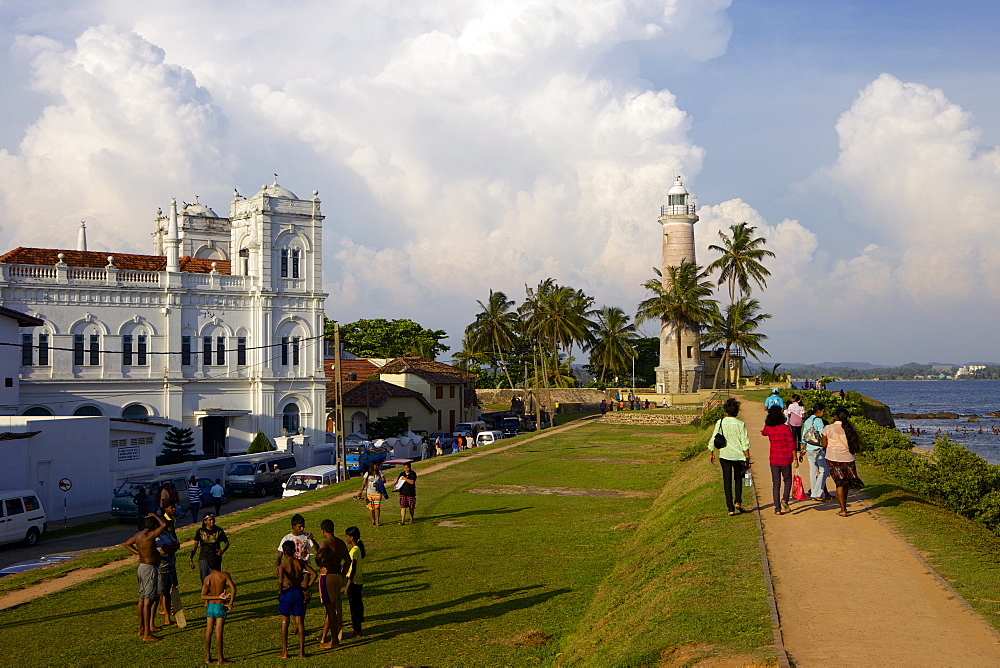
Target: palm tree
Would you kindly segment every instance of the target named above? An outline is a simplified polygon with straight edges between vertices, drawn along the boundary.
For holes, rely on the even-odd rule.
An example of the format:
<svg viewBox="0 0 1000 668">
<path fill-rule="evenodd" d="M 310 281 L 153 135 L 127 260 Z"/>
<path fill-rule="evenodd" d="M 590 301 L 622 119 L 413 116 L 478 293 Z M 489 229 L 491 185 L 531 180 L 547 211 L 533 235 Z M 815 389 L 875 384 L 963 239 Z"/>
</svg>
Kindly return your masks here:
<svg viewBox="0 0 1000 668">
<path fill-rule="evenodd" d="M 766 287 L 765 278 L 771 274 L 762 263 L 763 259 L 775 256 L 773 252 L 761 247 L 767 242 L 763 237 L 753 238 L 757 227 L 749 226 L 745 221 L 730 227 L 732 237 L 727 237 L 723 231 L 718 232 L 723 245 L 709 245 L 709 250 L 719 251 L 722 255 L 707 267 L 708 274 L 719 270 L 718 287 L 727 284 L 731 304 L 735 304 L 737 287 L 742 296 L 748 296 L 750 292 L 750 281 L 754 282 L 762 289 Z"/>
<path fill-rule="evenodd" d="M 684 261 L 678 266 L 667 266 L 667 277 L 649 279 L 642 286 L 653 295 L 639 304 L 636 317 L 637 324 L 650 320 L 658 320 L 671 326 L 677 343 L 677 393 L 683 393 L 682 336 L 683 330 L 693 330 L 696 335 L 702 327 L 711 323 L 718 313 L 717 302 L 709 297 L 712 293 L 712 284 L 705 280 L 706 275 L 699 266 L 692 262 Z"/>
<path fill-rule="evenodd" d="M 768 337 L 758 331 L 762 323 L 773 316 L 761 312 L 760 303 L 755 299 L 745 297 L 726 307 L 724 314 L 719 314 L 713 320 L 703 337 L 704 343 L 711 347 L 719 345 L 724 346 L 723 356 L 716 371 L 713 387 L 718 389 L 720 372 L 723 368 L 727 369 L 733 348 L 739 349 L 759 362 L 758 355 L 768 353 L 761 344 Z M 727 370 L 726 377 L 726 387 L 729 388 L 729 375 Z"/>
<path fill-rule="evenodd" d="M 477 346 L 474 338 L 467 327 L 462 343 L 462 348 L 453 354 L 452 358 L 458 368 L 464 371 L 470 371 L 474 373 L 479 367 L 481 363 L 481 353 Z"/>
<path fill-rule="evenodd" d="M 482 311 L 476 316 L 476 320 L 466 330 L 472 337 L 472 341 L 477 348 L 481 349 L 485 348 L 491 350 L 499 361 L 509 385 L 513 390 L 513 385 L 502 351 L 511 349 L 515 341 L 515 330 L 518 324 L 518 316 L 512 309 L 514 301 L 508 299 L 505 293 L 490 291 L 490 295 L 486 304 L 477 300 Z"/>
<path fill-rule="evenodd" d="M 588 319 L 593 298 L 569 287 L 557 285 L 552 278 L 543 280 L 535 289 L 526 287 L 526 299 L 521 309 L 525 331 L 536 340 L 540 349 L 543 379 L 547 378 L 545 357 L 549 355 L 553 371 L 558 367 L 560 346 L 570 352 L 574 344 L 587 342 L 592 323 Z M 560 374 L 554 373 L 555 381 L 558 385 L 564 384 Z"/>
<path fill-rule="evenodd" d="M 594 327 L 591 334 L 590 362 L 593 367 L 600 368 L 599 382 L 603 385 L 607 371 L 622 372 L 628 368 L 629 363 L 637 355 L 632 342 L 639 338 L 634 324 L 629 323 L 630 318 L 621 308 L 605 306 L 595 312 Z"/>
</svg>

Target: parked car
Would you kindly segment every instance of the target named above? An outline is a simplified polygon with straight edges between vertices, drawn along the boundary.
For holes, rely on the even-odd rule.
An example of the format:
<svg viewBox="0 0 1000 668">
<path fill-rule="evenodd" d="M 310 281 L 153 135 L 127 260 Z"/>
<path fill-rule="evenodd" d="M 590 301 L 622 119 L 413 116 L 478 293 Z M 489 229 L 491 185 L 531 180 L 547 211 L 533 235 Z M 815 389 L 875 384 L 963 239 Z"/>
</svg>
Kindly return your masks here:
<svg viewBox="0 0 1000 668">
<path fill-rule="evenodd" d="M 504 432 L 497 430 L 480 431 L 476 438 L 476 446 L 482 446 L 489 445 L 504 438 Z"/>
<path fill-rule="evenodd" d="M 346 455 L 345 459 L 349 475 L 360 475 L 373 463 L 380 464 L 389 458 L 390 449 L 386 447 L 376 447 L 371 441 L 360 441 L 348 439 L 346 446 Z"/>
<path fill-rule="evenodd" d="M 338 473 L 336 465 L 320 465 L 301 470 L 292 475 L 284 485 L 283 497 L 285 498 L 299 495 L 304 492 L 320 489 L 338 482 Z"/>
<path fill-rule="evenodd" d="M 11 490 L 9 491 L 0 491 L 0 543 L 22 542 L 24 545 L 31 546 L 35 545 L 48 526 L 45 511 L 35 492 L 31 490 Z"/>
<path fill-rule="evenodd" d="M 460 423 L 456 424 L 453 432 L 453 436 L 461 435 L 466 437 L 475 438 L 479 431 L 489 429 L 485 421 L 480 420 L 478 421 L 473 421 Z"/>
<path fill-rule="evenodd" d="M 285 453 L 276 454 L 270 453 L 232 462 L 227 470 L 226 489 L 231 494 L 254 494 L 261 497 L 265 496 L 269 491 L 274 491 L 283 483 L 299 468 L 295 456 Z M 273 470 L 276 465 L 279 473 L 275 474 Z"/>
<path fill-rule="evenodd" d="M 111 507 L 111 515 L 120 518 L 137 519 L 137 510 L 133 499 L 141 485 L 147 493 L 148 507 L 152 513 L 160 506 L 152 494 L 153 489 L 167 482 L 173 483 L 178 493 L 179 501 L 179 516 L 183 516 L 189 509 L 188 490 L 188 477 L 175 474 L 174 475 L 124 481 L 114 492 Z"/>
</svg>

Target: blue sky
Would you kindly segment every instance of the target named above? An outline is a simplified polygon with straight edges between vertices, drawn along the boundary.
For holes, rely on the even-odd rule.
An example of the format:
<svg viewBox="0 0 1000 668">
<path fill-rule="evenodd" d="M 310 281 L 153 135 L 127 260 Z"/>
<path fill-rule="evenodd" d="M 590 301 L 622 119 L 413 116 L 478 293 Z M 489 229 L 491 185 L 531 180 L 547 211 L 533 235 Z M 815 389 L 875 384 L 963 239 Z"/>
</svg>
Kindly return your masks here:
<svg viewBox="0 0 1000 668">
<path fill-rule="evenodd" d="M 492 287 L 520 301 L 525 287 L 549 276 L 632 313 L 659 254 L 658 208 L 678 172 L 697 198 L 699 262 L 712 261 L 705 249 L 731 223 L 752 222 L 779 256 L 762 303 L 774 316 L 768 325 L 770 357 L 784 361 L 998 361 L 990 334 L 999 324 L 1000 131 L 997 3 L 627 0 L 568 3 L 551 0 L 382 2 L 246 2 L 237 8 L 192 0 L 156 3 L 84 0 L 75 3 L 10 1 L 0 4 L 0 84 L 9 92 L 0 124 L 0 246 L 73 246 L 79 219 L 87 219 L 92 248 L 149 253 L 152 213 L 175 197 L 226 211 L 233 188 L 252 193 L 276 171 L 283 185 L 302 195 L 319 189 L 327 219 L 324 254 L 328 314 L 345 322 L 361 317 L 407 317 L 451 333 L 453 347 Z"/>
</svg>

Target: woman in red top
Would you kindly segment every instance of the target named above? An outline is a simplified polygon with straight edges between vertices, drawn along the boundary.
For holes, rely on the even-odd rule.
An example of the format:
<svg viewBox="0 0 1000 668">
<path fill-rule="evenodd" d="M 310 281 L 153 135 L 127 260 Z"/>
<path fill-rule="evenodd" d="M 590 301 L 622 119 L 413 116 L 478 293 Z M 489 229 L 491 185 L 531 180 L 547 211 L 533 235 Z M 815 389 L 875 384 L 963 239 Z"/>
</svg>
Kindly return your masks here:
<svg viewBox="0 0 1000 668">
<path fill-rule="evenodd" d="M 795 455 L 797 447 L 791 429 L 786 423 L 786 418 L 780 406 L 772 406 L 769 410 L 761 433 L 769 438 L 770 444 L 770 466 L 771 472 L 775 513 L 779 515 L 790 511 L 789 500 L 792 482 L 792 465 L 794 461 L 797 466 Z"/>
</svg>

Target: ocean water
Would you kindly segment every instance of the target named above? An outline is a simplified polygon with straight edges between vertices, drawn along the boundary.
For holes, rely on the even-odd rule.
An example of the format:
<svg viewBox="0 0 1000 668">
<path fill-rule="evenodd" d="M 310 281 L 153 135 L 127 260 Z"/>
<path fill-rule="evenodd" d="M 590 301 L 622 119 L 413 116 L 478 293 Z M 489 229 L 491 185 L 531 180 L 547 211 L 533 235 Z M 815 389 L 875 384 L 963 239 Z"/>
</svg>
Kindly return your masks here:
<svg viewBox="0 0 1000 668">
<path fill-rule="evenodd" d="M 939 431 L 994 464 L 1000 464 L 1000 434 L 994 433 L 993 428 L 1000 429 L 1000 418 L 986 415 L 987 412 L 1000 411 L 1000 381 L 946 381 L 844 381 L 827 385 L 830 390 L 853 390 L 878 400 L 889 406 L 893 413 L 929 413 L 943 411 L 952 412 L 964 416 L 956 420 L 926 420 L 895 418 L 897 428 L 905 433 L 911 426 L 923 434 L 909 437 L 914 444 L 926 447 L 931 447 Z M 979 417 L 979 422 L 970 422 L 969 417 Z"/>
</svg>

